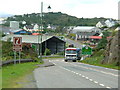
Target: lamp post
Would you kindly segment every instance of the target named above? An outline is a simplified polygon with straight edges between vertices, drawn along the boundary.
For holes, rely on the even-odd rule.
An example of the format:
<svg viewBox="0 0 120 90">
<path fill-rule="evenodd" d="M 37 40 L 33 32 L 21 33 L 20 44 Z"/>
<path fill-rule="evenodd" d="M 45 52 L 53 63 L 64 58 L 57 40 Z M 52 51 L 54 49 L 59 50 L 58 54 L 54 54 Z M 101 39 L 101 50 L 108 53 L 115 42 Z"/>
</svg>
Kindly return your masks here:
<svg viewBox="0 0 120 90">
<path fill-rule="evenodd" d="M 45 36 L 47 40 L 47 38 L 48 33 L 46 31 Z M 47 41 L 45 43 L 45 49 L 46 51 L 47 45 Z M 49 12 L 51 8 L 49 4 L 48 9 Z M 46 52 L 45 51 L 45 56 L 46 56 Z"/>
<path fill-rule="evenodd" d="M 40 29 L 41 31 L 41 36 L 40 40 L 39 39 L 39 34 L 38 36 L 38 44 L 39 56 L 38 56 L 42 62 L 42 38 L 43 25 L 43 2 L 41 2 L 41 16 L 40 14 L 41 20 L 41 24 L 39 32 L 40 34 Z M 48 9 L 51 9 L 50 5 L 49 7 L 48 5 Z M 40 41 L 41 41 L 41 44 L 39 44 L 39 41 Z"/>
</svg>

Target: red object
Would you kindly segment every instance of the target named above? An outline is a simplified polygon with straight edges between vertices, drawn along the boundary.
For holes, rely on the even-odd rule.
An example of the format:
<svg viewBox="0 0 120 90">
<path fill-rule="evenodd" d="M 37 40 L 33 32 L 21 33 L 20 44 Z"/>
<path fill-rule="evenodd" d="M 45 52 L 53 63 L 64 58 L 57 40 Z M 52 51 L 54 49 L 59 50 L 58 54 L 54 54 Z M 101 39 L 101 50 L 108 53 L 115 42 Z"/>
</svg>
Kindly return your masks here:
<svg viewBox="0 0 120 90">
<path fill-rule="evenodd" d="M 13 37 L 13 50 L 16 51 L 22 51 L 22 37 Z"/>
<path fill-rule="evenodd" d="M 112 36 L 108 36 L 110 37 L 107 37 L 107 39 L 110 38 L 112 38 Z"/>
<path fill-rule="evenodd" d="M 32 33 L 32 35 L 41 35 L 38 33 Z"/>
<path fill-rule="evenodd" d="M 100 36 L 90 36 L 91 39 L 102 39 L 102 37 Z"/>
</svg>

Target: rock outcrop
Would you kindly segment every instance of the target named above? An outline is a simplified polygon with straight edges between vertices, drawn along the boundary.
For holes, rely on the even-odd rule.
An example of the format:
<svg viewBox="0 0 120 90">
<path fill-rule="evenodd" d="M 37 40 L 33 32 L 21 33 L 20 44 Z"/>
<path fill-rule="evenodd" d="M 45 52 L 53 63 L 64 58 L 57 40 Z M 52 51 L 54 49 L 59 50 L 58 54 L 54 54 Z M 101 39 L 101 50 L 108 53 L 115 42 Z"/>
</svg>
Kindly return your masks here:
<svg viewBox="0 0 120 90">
<path fill-rule="evenodd" d="M 101 62 L 104 64 L 108 64 L 115 63 L 117 67 L 119 65 L 120 55 L 120 30 L 118 30 L 114 36 L 110 38 L 109 37 L 108 43 L 106 47 L 105 54 L 104 53 L 105 57 L 104 60 Z"/>
</svg>

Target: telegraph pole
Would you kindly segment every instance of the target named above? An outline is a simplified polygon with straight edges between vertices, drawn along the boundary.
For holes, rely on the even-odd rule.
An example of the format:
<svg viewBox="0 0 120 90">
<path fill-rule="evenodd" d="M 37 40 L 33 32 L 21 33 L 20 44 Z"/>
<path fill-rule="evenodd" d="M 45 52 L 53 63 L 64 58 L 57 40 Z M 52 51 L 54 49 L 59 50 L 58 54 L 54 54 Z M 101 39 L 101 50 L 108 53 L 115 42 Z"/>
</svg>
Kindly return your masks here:
<svg viewBox="0 0 120 90">
<path fill-rule="evenodd" d="M 40 51 L 40 59 L 42 62 L 42 37 L 43 25 L 42 21 L 43 19 L 43 2 L 41 2 L 41 29 L 40 27 L 41 31 L 41 38 Z"/>
</svg>

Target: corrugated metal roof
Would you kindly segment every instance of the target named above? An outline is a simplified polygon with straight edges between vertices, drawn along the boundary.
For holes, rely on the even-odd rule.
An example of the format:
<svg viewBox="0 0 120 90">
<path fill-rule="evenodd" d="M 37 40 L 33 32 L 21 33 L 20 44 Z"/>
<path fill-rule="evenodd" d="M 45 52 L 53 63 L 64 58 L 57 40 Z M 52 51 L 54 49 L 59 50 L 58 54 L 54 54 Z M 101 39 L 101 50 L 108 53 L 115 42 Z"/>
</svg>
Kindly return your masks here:
<svg viewBox="0 0 120 90">
<path fill-rule="evenodd" d="M 89 26 L 78 26 L 76 27 L 72 30 L 74 33 L 79 32 L 92 32 L 95 27 Z"/>
<path fill-rule="evenodd" d="M 41 36 L 40 35 L 14 35 L 15 34 L 8 35 L 2 38 L 3 41 L 7 41 L 8 39 L 11 38 L 11 42 L 13 42 L 13 37 L 22 37 L 22 42 L 25 42 L 25 43 L 41 43 L 40 39 L 41 40 Z M 42 42 L 43 42 L 53 37 L 53 36 L 46 36 L 44 35 L 42 36 Z M 39 38 L 39 39 L 38 38 Z M 58 39 L 59 39 L 59 38 Z M 39 41 L 38 40 L 39 40 Z M 63 40 L 62 41 L 63 41 Z"/>
<path fill-rule="evenodd" d="M 100 36 L 90 36 L 91 39 L 102 39 L 102 37 Z"/>
</svg>

